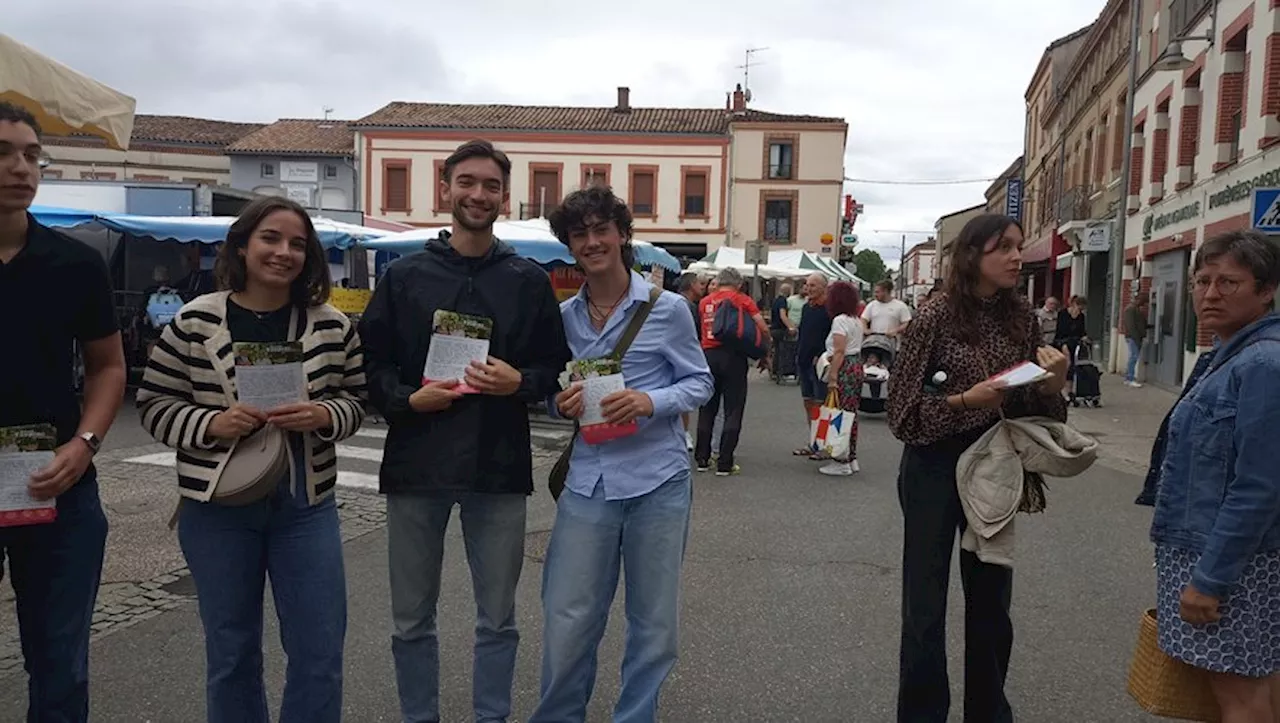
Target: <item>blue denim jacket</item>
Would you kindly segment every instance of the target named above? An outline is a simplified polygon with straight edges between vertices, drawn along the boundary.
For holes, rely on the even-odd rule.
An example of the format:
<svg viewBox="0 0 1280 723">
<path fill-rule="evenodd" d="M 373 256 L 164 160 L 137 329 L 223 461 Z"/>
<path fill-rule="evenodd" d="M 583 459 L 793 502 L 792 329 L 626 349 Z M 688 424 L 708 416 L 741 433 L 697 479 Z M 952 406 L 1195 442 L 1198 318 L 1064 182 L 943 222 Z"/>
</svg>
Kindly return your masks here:
<svg viewBox="0 0 1280 723">
<path fill-rule="evenodd" d="M 1280 549 L 1280 466 L 1276 466 L 1274 445 L 1280 425 L 1280 314 L 1272 313 L 1244 329 L 1217 350 L 1213 362 L 1194 388 L 1179 401 L 1171 416 L 1151 534 L 1154 543 L 1181 547 L 1202 553 L 1191 580 L 1199 591 L 1220 599 L 1225 598 L 1252 557 L 1259 552 Z"/>
</svg>

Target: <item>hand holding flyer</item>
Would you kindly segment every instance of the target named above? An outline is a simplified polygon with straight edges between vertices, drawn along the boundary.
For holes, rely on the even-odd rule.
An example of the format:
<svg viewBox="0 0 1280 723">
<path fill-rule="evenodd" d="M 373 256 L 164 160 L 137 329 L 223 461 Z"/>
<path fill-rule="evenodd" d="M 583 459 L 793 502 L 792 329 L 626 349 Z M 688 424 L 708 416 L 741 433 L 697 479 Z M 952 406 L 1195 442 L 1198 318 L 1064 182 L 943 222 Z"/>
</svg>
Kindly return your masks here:
<svg viewBox="0 0 1280 723">
<path fill-rule="evenodd" d="M 0 527 L 47 523 L 53 522 L 57 516 L 56 497 L 45 500 L 38 500 L 31 496 L 28 487 L 34 474 L 54 461 L 56 445 L 56 433 L 52 425 L 31 425 L 14 427 L 0 428 Z"/>
<path fill-rule="evenodd" d="M 1028 361 L 1015 366 L 1005 371 L 990 377 L 989 381 L 993 382 L 998 388 L 1007 389 L 1025 386 L 1044 380 L 1050 376 L 1050 372 L 1036 364 Z"/>
<path fill-rule="evenodd" d="M 493 321 L 482 317 L 466 315 L 451 311 L 437 310 L 433 316 L 433 328 L 421 382 L 425 385 L 434 381 L 448 381 L 455 380 L 461 383 L 455 390 L 468 394 L 479 392 L 463 382 L 468 366 L 473 362 L 484 362 L 488 360 Z"/>
<path fill-rule="evenodd" d="M 574 360 L 567 367 L 570 382 L 581 382 L 583 386 L 583 412 L 579 420 L 581 437 L 589 444 L 599 444 L 634 434 L 638 427 L 634 421 L 623 424 L 612 424 L 607 421 L 602 409 L 602 400 L 612 394 L 626 389 L 620 361 L 610 358 Z"/>
</svg>

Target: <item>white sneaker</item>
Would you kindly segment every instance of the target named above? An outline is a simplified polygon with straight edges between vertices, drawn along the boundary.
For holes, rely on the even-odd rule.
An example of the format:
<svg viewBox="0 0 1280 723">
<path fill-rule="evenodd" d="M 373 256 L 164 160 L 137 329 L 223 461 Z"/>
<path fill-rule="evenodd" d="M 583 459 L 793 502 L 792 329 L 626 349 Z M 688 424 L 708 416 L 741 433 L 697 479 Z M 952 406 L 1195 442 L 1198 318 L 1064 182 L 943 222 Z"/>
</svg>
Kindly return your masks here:
<svg viewBox="0 0 1280 723">
<path fill-rule="evenodd" d="M 695 446 L 694 441 L 690 433 L 686 431 L 686 440 L 687 450 L 691 452 L 693 451 Z"/>
<path fill-rule="evenodd" d="M 1130 388 L 1142 388 L 1143 384 L 1135 381 L 1125 382 Z"/>
<path fill-rule="evenodd" d="M 856 471 L 852 462 L 832 462 L 819 468 L 819 472 L 824 475 L 831 476 L 851 476 Z"/>
</svg>

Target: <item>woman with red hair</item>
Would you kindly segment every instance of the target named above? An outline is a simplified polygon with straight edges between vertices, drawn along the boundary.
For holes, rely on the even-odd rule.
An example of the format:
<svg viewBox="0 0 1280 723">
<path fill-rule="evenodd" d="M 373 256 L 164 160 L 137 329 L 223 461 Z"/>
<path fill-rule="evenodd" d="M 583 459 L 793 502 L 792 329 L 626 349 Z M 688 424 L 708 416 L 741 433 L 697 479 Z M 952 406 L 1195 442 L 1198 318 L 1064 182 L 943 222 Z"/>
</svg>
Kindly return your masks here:
<svg viewBox="0 0 1280 723">
<path fill-rule="evenodd" d="M 826 307 L 832 320 L 831 329 L 826 339 L 826 351 L 830 358 L 826 381 L 835 397 L 838 408 L 853 412 L 848 455 L 844 459 L 837 458 L 819 469 L 820 473 L 831 476 L 850 476 L 859 470 L 856 455 L 857 431 L 857 415 L 863 382 L 863 369 L 860 359 L 864 329 L 859 313 L 860 301 L 859 291 L 853 284 L 841 281 L 832 284 L 827 291 Z"/>
</svg>

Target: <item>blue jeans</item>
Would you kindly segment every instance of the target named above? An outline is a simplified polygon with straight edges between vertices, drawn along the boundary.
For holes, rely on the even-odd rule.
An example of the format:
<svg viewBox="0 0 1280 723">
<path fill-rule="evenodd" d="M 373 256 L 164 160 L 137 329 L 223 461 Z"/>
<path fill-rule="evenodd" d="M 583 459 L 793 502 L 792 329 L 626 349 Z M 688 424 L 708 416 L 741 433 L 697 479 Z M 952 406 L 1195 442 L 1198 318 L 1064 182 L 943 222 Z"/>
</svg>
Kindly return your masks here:
<svg viewBox="0 0 1280 723">
<path fill-rule="evenodd" d="M 58 497 L 56 521 L 48 524 L 0 528 L 0 564 L 6 559 L 15 595 L 24 666 L 28 676 L 28 723 L 83 723 L 89 719 L 89 685 L 88 654 L 92 617 L 101 574 L 108 525 L 99 500 L 96 474 L 91 467 L 85 478 Z"/>
<path fill-rule="evenodd" d="M 393 494 L 387 496 L 387 507 L 391 600 L 394 626 L 392 645 L 403 723 L 439 723 L 439 647 L 436 618 L 441 579 L 445 534 L 453 507 L 459 505 L 465 547 L 472 578 L 477 611 L 473 669 L 473 707 L 477 723 L 504 723 L 511 714 L 511 698 L 519 634 L 516 624 L 515 595 L 523 563 L 527 496 L 523 494 L 444 493 L 437 495 Z"/>
<path fill-rule="evenodd" d="M 599 484 L 590 499 L 567 490 L 560 498 L 543 576 L 544 629 L 541 701 L 528 723 L 579 723 L 584 720 L 596 677 L 597 649 L 605 631 L 620 573 L 625 566 L 625 606 L 627 625 L 620 696 L 614 708 L 613 723 L 656 722 L 659 692 L 677 659 L 679 584 L 690 519 L 691 485 L 688 473 L 681 473 L 646 495 L 626 500 L 607 501 Z"/>
<path fill-rule="evenodd" d="M 178 527 L 179 541 L 195 584 L 206 645 L 206 690 L 207 720 L 211 723 L 269 723 L 263 676 L 262 644 L 265 582 L 269 575 L 287 666 L 279 723 L 337 723 L 342 713 L 343 651 L 347 620 L 345 576 L 336 502 L 332 496 L 311 507 L 302 488 L 290 495 L 285 481 L 275 496 L 250 505 L 237 507 L 183 500 Z"/>
<path fill-rule="evenodd" d="M 1140 356 L 1142 341 L 1130 338 L 1126 338 L 1128 356 L 1125 377 L 1125 382 L 1132 382 L 1136 381 L 1136 371 Z"/>
</svg>

